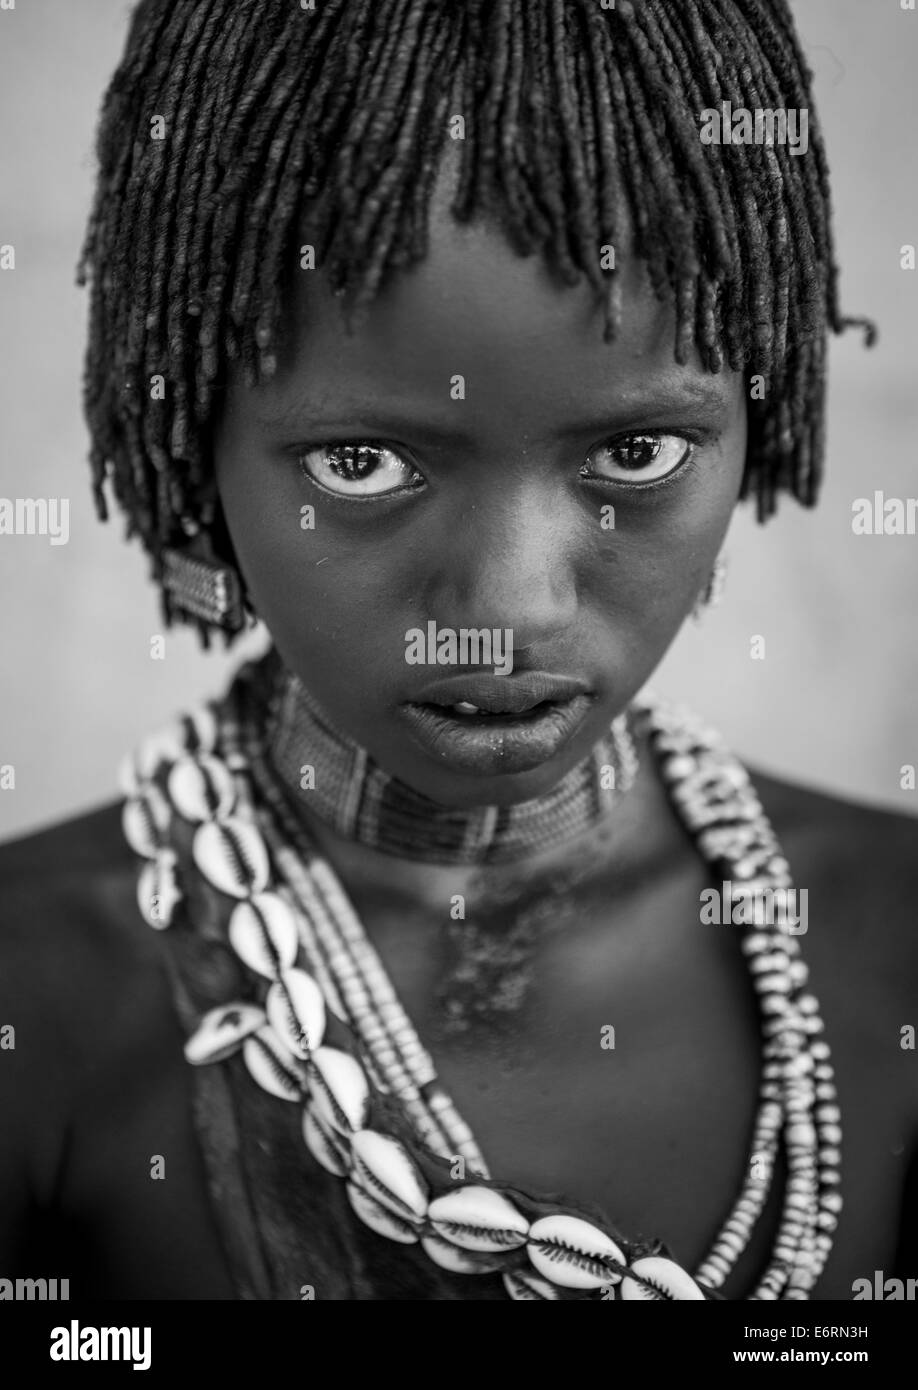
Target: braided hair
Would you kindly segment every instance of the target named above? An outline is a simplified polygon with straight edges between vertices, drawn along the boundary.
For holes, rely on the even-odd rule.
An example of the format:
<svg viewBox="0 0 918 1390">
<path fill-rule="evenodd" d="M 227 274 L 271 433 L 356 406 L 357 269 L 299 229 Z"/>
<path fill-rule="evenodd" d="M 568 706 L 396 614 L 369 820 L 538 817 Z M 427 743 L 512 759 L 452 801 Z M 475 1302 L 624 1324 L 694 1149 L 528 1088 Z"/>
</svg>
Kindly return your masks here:
<svg viewBox="0 0 918 1390">
<path fill-rule="evenodd" d="M 602 249 L 630 244 L 646 264 L 656 296 L 671 298 L 675 313 L 674 359 L 685 364 L 694 347 L 711 373 L 728 367 L 765 380 L 749 402 L 749 443 L 740 497 L 755 496 L 759 521 L 773 514 L 780 490 L 813 506 L 822 474 L 827 334 L 872 324 L 840 317 L 825 152 L 811 100 L 811 78 L 785 0 L 605 0 L 204 0 L 140 0 L 133 14 L 124 55 L 105 96 L 97 139 L 98 185 L 77 275 L 92 286 L 84 391 L 96 512 L 106 520 L 105 479 L 163 582 L 163 551 L 204 530 L 225 554 L 229 546 L 209 459 L 209 428 L 229 362 L 238 362 L 249 386 L 270 377 L 276 366 L 284 288 L 298 268 L 303 202 L 314 199 L 309 236 L 353 328 L 392 267 L 407 267 L 425 256 L 431 191 L 455 115 L 464 118 L 459 185 L 451 212 L 460 221 L 491 218 L 522 255 L 538 251 L 571 286 L 585 276 L 604 307 L 604 339 L 613 341 L 621 320 L 620 272 L 602 265 Z M 795 156 L 781 143 L 715 147 L 700 141 L 700 113 L 729 100 L 735 108 L 808 110 L 809 150 Z"/>
</svg>

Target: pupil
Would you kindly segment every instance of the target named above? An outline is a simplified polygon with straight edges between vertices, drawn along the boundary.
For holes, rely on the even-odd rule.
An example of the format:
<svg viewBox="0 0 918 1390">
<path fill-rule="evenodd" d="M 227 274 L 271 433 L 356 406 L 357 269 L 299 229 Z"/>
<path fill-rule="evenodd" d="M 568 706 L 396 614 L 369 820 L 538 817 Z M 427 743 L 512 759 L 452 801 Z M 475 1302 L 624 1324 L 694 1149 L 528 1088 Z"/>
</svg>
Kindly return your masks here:
<svg viewBox="0 0 918 1390">
<path fill-rule="evenodd" d="M 622 446 L 625 456 L 623 462 L 626 467 L 640 467 L 652 462 L 656 456 L 659 446 L 657 441 L 647 437 L 634 437 Z"/>
<path fill-rule="evenodd" d="M 369 446 L 338 446 L 330 455 L 330 466 L 341 479 L 352 481 L 361 480 L 372 472 L 376 466 L 375 450 Z"/>
</svg>

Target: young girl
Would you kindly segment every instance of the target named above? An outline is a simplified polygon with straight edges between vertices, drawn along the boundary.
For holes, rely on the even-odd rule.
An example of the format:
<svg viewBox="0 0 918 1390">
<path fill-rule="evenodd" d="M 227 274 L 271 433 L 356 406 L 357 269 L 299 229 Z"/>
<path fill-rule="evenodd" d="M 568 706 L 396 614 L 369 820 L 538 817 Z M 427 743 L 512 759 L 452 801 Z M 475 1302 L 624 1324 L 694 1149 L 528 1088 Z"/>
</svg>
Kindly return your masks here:
<svg viewBox="0 0 918 1390">
<path fill-rule="evenodd" d="M 764 521 L 785 492 L 812 506 L 822 475 L 826 334 L 840 329 L 825 153 L 786 0 L 468 0 L 202 0 L 142 0 L 101 116 L 99 186 L 82 262 L 92 301 L 86 387 L 95 497 L 103 519 L 113 497 L 151 558 L 167 617 L 231 639 L 257 616 L 270 640 L 214 703 L 187 710 L 122 760 L 120 801 L 4 847 L 3 981 L 17 1045 L 3 1063 L 3 1268 L 55 1267 L 75 1298 L 436 1299 L 850 1299 L 861 1278 L 916 1274 L 915 1238 L 900 1223 L 917 1108 L 913 1069 L 899 1038 L 915 1003 L 915 822 L 745 772 L 709 729 L 644 690 L 687 615 L 710 599 L 733 506 L 751 498 Z"/>
</svg>

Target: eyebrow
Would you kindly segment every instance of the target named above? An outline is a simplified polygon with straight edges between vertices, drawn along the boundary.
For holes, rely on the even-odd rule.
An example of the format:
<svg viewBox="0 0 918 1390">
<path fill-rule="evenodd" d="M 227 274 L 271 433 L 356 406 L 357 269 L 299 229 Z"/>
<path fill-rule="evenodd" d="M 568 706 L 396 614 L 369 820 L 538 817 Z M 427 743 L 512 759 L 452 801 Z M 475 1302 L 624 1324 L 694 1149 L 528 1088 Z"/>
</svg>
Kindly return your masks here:
<svg viewBox="0 0 918 1390">
<path fill-rule="evenodd" d="M 275 414 L 255 414 L 256 424 L 267 430 L 289 429 L 305 435 L 314 432 L 346 435 L 365 428 L 378 435 L 410 433 L 446 444 L 474 445 L 474 435 L 456 425 L 447 425 L 412 417 L 409 411 L 394 413 L 363 398 L 349 409 L 346 403 L 327 416 L 299 401 Z M 669 413 L 687 411 L 703 411 L 710 419 L 723 413 L 729 404 L 724 391 L 713 383 L 688 381 L 671 390 L 663 389 L 636 400 L 613 402 L 594 416 L 562 427 L 556 431 L 557 438 L 624 427 L 612 424 L 618 417 L 640 427 L 639 422 L 658 419 L 662 424 Z M 359 424 L 363 419 L 374 422 L 372 427 Z"/>
</svg>

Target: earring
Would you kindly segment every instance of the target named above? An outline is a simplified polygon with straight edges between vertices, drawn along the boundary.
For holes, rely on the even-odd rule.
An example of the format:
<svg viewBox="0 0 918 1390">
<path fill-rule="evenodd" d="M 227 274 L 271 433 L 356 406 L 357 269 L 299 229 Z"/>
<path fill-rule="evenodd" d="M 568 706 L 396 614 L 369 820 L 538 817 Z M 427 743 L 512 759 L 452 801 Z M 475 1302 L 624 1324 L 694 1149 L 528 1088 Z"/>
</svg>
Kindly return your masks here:
<svg viewBox="0 0 918 1390">
<path fill-rule="evenodd" d="M 728 563 L 726 555 L 722 552 L 716 559 L 707 583 L 698 596 L 692 610 L 692 617 L 697 623 L 701 620 L 708 609 L 717 605 L 721 600 L 725 586 Z"/>
<path fill-rule="evenodd" d="M 200 530 L 188 545 L 180 547 L 165 547 L 162 552 L 162 583 L 170 617 L 214 626 L 229 634 L 237 633 L 246 626 L 246 612 L 253 620 L 255 615 L 244 594 L 240 575 L 233 566 L 217 558 L 207 532 Z"/>
</svg>

